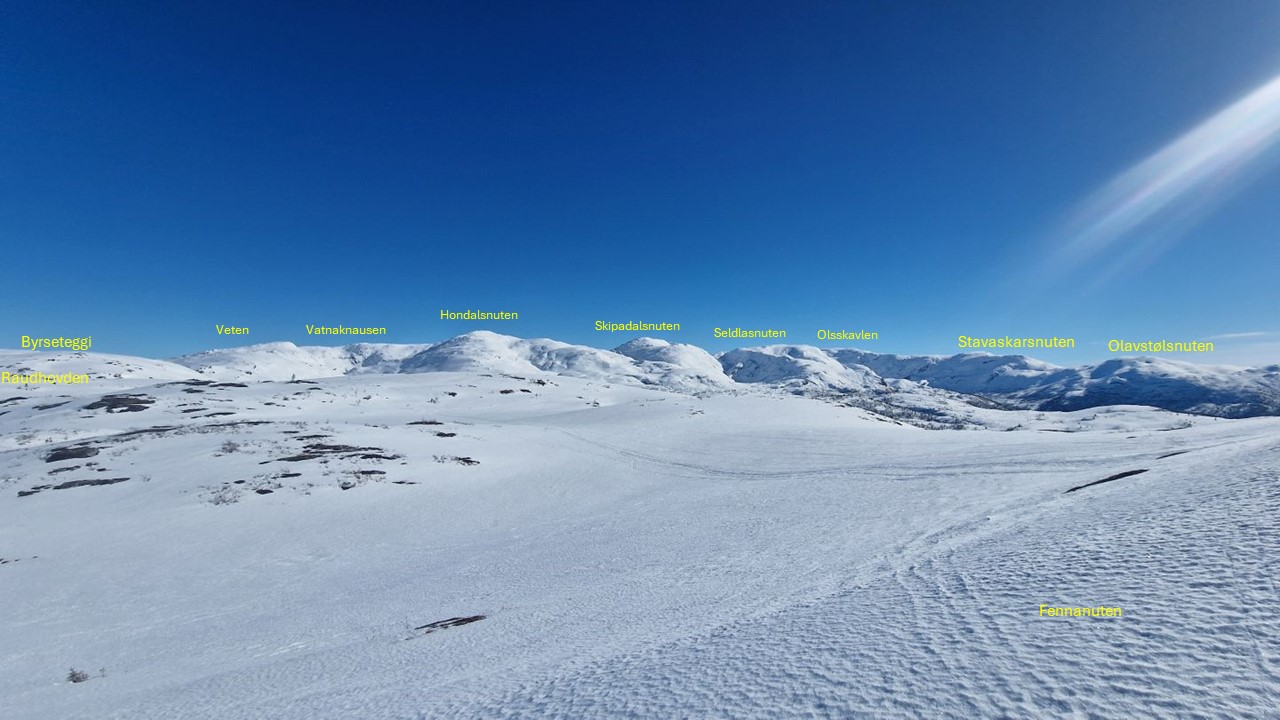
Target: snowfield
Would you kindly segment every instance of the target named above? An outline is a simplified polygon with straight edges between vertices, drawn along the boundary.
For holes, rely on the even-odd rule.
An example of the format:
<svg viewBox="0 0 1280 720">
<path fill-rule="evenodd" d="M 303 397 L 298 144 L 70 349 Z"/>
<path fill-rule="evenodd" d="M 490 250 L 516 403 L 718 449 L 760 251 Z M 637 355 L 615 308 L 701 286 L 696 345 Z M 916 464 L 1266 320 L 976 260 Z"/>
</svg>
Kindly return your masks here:
<svg viewBox="0 0 1280 720">
<path fill-rule="evenodd" d="M 643 339 L 610 352 L 474 332 L 439 345 L 312 349 L 283 344 L 189 356 L 172 363 L 80 353 L 3 353 L 2 366 L 74 366 L 98 379 L 86 386 L 5 388 L 0 408 L 0 718 L 864 717 L 1280 717 L 1280 571 L 1280 417 L 1227 419 L 1124 404 L 1063 412 L 1001 408 L 1003 404 L 812 349 L 757 349 L 718 359 L 692 347 Z M 1123 608 L 1122 618 L 1041 617 L 1040 605 Z M 1018 373 L 1060 372 L 1022 359 Z M 71 667 L 90 676 L 70 683 Z"/>
</svg>

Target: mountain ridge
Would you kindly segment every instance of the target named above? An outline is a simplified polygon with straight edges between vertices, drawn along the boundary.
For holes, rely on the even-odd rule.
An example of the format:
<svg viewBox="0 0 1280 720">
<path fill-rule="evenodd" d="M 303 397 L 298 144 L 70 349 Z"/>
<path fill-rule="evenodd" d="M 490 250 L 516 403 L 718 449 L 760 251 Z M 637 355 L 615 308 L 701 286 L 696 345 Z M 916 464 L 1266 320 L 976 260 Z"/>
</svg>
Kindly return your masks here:
<svg viewBox="0 0 1280 720">
<path fill-rule="evenodd" d="M 607 350 L 543 338 L 523 339 L 486 331 L 472 331 L 432 345 L 361 344 L 343 347 L 352 372 L 425 372 L 451 370 L 512 373 L 545 372 L 656 386 L 683 392 L 714 392 L 749 386 L 768 387 L 799 394 L 884 394 L 896 380 L 1035 410 L 1074 410 L 1113 405 L 1147 405 L 1169 410 L 1224 417 L 1245 417 L 1280 414 L 1280 365 L 1257 368 L 1197 364 L 1159 358 L 1115 358 L 1097 364 L 1063 367 L 1027 356 L 971 352 L 948 356 L 908 356 L 864 351 L 854 348 L 824 348 L 800 344 L 780 344 L 732 349 L 714 356 L 697 346 L 641 337 Z M 296 349 L 334 359 L 334 349 L 321 346 L 308 350 Z M 387 360 L 373 369 L 364 361 L 375 354 Z M 191 366 L 183 357 L 173 359 L 177 364 Z"/>
<path fill-rule="evenodd" d="M 169 380 L 194 376 L 220 381 L 282 381 L 351 375 L 456 372 L 565 375 L 697 394 L 743 390 L 770 390 L 813 396 L 886 396 L 903 393 L 970 396 L 1020 409 L 1063 411 L 1115 405 L 1143 405 L 1180 412 L 1221 417 L 1280 415 L 1280 365 L 1253 367 L 1199 364 L 1153 357 L 1117 357 L 1100 363 L 1063 367 L 1024 355 L 996 355 L 984 352 L 912 356 L 798 344 L 783 344 L 738 348 L 713 355 L 698 346 L 645 337 L 635 338 L 610 350 L 540 338 L 526 339 L 482 330 L 465 333 L 438 343 L 410 344 L 362 343 L 334 346 L 274 342 L 198 352 L 163 361 L 79 352 L 0 351 L 0 370 L 13 372 L 39 364 L 41 369 L 81 367 L 96 356 L 109 366 L 98 375 L 131 378 Z"/>
</svg>

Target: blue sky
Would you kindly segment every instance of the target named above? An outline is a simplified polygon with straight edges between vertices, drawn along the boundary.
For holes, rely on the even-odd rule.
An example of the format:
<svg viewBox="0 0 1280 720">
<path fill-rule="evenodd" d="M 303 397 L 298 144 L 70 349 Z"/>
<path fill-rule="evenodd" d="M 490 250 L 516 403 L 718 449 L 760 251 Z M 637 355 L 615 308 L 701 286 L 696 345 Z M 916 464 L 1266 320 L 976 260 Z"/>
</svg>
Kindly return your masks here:
<svg viewBox="0 0 1280 720">
<path fill-rule="evenodd" d="M 713 340 L 712 327 L 784 328 L 791 342 L 814 343 L 817 328 L 876 330 L 881 338 L 861 348 L 897 353 L 954 353 L 957 334 L 1075 336 L 1078 349 L 1035 353 L 1061 364 L 1105 358 L 1107 338 L 1220 339 L 1208 362 L 1280 362 L 1280 179 L 1272 133 L 1260 132 L 1235 144 L 1253 149 L 1169 196 L 1165 205 L 1068 263 L 1062 254 L 1110 183 L 1280 74 L 1280 5 L 1273 2 L 814 2 L 452 3 L 6 3 L 0 13 L 0 275 L 8 301 L 0 320 L 0 347 L 17 347 L 19 335 L 94 335 L 96 351 L 161 356 L 246 342 L 214 334 L 215 323 L 250 326 L 252 341 L 306 340 L 304 324 L 386 325 L 392 342 L 433 342 L 477 327 L 611 348 L 632 336 L 594 332 L 594 320 L 680 322 L 684 330 L 663 336 L 717 350 L 744 343 Z M 518 310 L 519 322 L 480 324 L 439 321 L 440 309 Z"/>
</svg>

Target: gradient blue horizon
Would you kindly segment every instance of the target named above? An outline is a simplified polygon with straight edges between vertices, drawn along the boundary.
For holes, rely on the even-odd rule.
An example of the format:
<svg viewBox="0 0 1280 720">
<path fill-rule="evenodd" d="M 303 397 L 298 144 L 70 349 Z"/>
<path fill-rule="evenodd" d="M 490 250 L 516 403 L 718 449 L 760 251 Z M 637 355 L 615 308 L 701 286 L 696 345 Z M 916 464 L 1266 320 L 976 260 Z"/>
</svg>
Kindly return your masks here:
<svg viewBox="0 0 1280 720">
<path fill-rule="evenodd" d="M 1077 349 L 1028 353 L 1059 364 L 1107 359 L 1107 339 L 1217 339 L 1218 352 L 1187 359 L 1210 363 L 1280 363 L 1280 173 L 1266 151 L 1213 210 L 1177 227 L 1136 227 L 1133 246 L 1162 246 L 1118 270 L 1104 256 L 1044 282 L 1036 274 L 1073 209 L 1108 182 L 1280 73 L 1280 4 L 1141 2 L 943 4 L 868 2 L 10 4 L 0 10 L 0 236 L 7 312 L 0 314 L 0 348 L 17 348 L 19 336 L 94 335 L 96 351 L 163 357 L 250 342 L 337 344 L 353 338 L 307 337 L 305 323 L 388 326 L 385 342 L 433 342 L 477 328 L 611 348 L 641 333 L 718 350 L 763 342 L 713 339 L 711 327 L 786 328 L 789 343 L 858 347 L 892 354 L 955 354 L 957 335 L 1073 336 Z M 517 310 L 522 320 L 509 323 L 440 322 L 440 309 Z M 594 321 L 681 322 L 679 333 L 594 332 Z M 816 329 L 876 330 L 877 342 L 818 342 Z M 250 337 L 216 336 L 214 324 L 249 325 Z"/>
</svg>

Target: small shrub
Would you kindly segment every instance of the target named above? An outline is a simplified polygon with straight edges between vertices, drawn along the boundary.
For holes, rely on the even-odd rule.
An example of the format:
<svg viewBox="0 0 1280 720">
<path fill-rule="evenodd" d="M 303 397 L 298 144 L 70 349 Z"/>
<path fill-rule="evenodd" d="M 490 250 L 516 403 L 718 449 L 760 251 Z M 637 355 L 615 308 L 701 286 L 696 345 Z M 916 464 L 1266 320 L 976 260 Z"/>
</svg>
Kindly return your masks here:
<svg viewBox="0 0 1280 720">
<path fill-rule="evenodd" d="M 230 440 L 226 440 L 220 447 L 220 452 L 223 454 L 229 454 L 237 452 L 240 448 L 240 444 Z"/>
<path fill-rule="evenodd" d="M 67 680 L 72 683 L 79 683 L 87 681 L 91 677 L 87 672 L 73 668 L 71 668 L 68 673 Z"/>
<path fill-rule="evenodd" d="M 481 464 L 477 461 L 470 457 L 450 456 L 433 455 L 432 457 L 435 462 L 443 464 L 451 462 L 466 466 L 476 465 Z"/>
<path fill-rule="evenodd" d="M 240 492 L 232 486 L 228 485 L 224 485 L 209 493 L 208 497 L 208 501 L 215 506 L 226 505 L 237 503 L 240 499 Z"/>
</svg>

